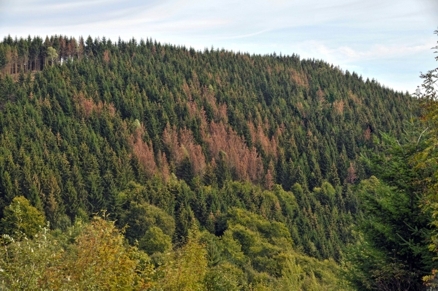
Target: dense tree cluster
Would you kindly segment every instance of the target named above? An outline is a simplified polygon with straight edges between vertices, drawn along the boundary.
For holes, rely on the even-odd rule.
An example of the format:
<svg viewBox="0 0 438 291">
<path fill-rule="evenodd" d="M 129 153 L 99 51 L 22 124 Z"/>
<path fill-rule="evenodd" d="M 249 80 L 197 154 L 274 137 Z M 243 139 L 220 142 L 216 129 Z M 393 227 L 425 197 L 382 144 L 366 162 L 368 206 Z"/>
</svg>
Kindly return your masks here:
<svg viewBox="0 0 438 291">
<path fill-rule="evenodd" d="M 383 139 L 378 151 L 363 156 L 366 166 L 373 175 L 359 184 L 357 190 L 362 217 L 358 219 L 359 240 L 349 251 L 348 259 L 351 269 L 346 275 L 358 290 L 436 290 L 438 265 L 436 260 L 437 246 L 437 184 L 438 171 L 437 156 L 437 94 L 438 68 L 421 75 L 425 82 L 418 89 L 416 94 L 422 106 L 421 118 L 405 127 L 405 134 L 397 139 L 387 136 Z"/>
<path fill-rule="evenodd" d="M 104 217 L 94 217 L 88 224 L 79 220 L 64 232 L 54 231 L 42 228 L 31 241 L 22 233 L 20 237 L 5 235 L 1 238 L 0 258 L 0 289 L 5 290 L 168 290 L 228 290 L 350 290 L 347 284 L 340 279 L 340 268 L 334 261 L 319 261 L 293 251 L 288 241 L 290 237 L 283 238 L 278 230 L 287 231 L 285 225 L 276 224 L 270 234 L 266 233 L 264 227 L 273 226 L 270 222 L 254 215 L 237 211 L 234 218 L 236 225 L 220 239 L 206 231 L 201 232 L 194 226 L 190 230 L 185 244 L 174 250 L 169 250 L 164 253 L 157 252 L 150 256 L 135 246 L 128 245 L 122 232 Z M 250 251 L 258 262 L 252 267 L 245 253 Z M 248 230 L 243 225 L 248 218 L 255 219 Z M 268 268 L 269 272 L 257 271 L 261 268 Z M 270 257 L 274 251 L 278 257 Z"/>
<path fill-rule="evenodd" d="M 287 290 L 292 282 L 304 290 L 339 290 L 329 270 L 343 259 L 345 246 L 356 240 L 351 230 L 361 212 L 359 198 L 353 191 L 359 182 L 374 173 L 373 169 L 361 163 L 360 154 L 381 149 L 381 133 L 386 132 L 399 139 L 408 122 L 419 113 L 418 102 L 407 94 L 392 91 L 376 83 L 318 60 L 302 60 L 297 56 L 268 55 L 264 56 L 210 49 L 200 52 L 182 47 L 161 44 L 151 40 L 111 42 L 105 39 L 78 39 L 54 36 L 43 40 L 39 38 L 18 39 L 6 38 L 0 45 L 0 207 L 2 221 L 9 221 L 17 199 L 27 199 L 33 207 L 42 213 L 52 229 L 65 232 L 81 220 L 85 223 L 97 213 L 105 209 L 130 244 L 136 246 L 135 255 L 147 256 L 153 270 L 177 281 L 182 276 L 175 271 L 193 261 L 206 262 L 195 281 L 184 283 L 195 289 L 223 290 L 256 289 L 254 285 Z M 130 248 L 124 252 L 126 267 L 136 269 L 135 265 Z M 96 222 L 84 226 L 82 235 L 91 236 Z M 148 284 L 146 278 L 129 278 L 131 284 Z M 116 250 L 124 244 L 113 236 L 112 247 Z M 2 223 L 3 229 L 14 229 L 12 225 Z M 53 281 L 61 290 L 65 282 Z M 78 237 L 74 244 L 87 243 Z M 172 290 L 177 285 L 168 285 L 164 290 Z M 55 264 L 53 272 L 63 272 Z M 199 229 L 195 239 L 192 229 Z M 335 261 L 318 261 L 310 257 Z"/>
</svg>

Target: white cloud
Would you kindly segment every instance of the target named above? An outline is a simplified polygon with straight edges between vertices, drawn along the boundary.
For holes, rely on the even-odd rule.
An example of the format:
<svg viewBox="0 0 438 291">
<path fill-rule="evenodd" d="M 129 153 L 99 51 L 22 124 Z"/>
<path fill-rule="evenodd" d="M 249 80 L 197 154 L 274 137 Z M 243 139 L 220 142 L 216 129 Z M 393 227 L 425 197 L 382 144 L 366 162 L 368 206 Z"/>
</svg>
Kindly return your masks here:
<svg viewBox="0 0 438 291">
<path fill-rule="evenodd" d="M 356 50 L 350 47 L 346 46 L 340 47 L 334 51 L 335 54 L 339 54 L 342 58 L 346 58 L 350 62 L 359 60 L 364 61 L 371 59 L 396 58 L 406 56 L 420 52 L 424 52 L 430 50 L 432 44 L 429 43 L 425 44 L 411 46 L 389 45 L 390 46 L 378 44 L 374 45 L 368 50 Z"/>
<path fill-rule="evenodd" d="M 437 43 L 431 32 L 437 28 L 438 12 L 438 0 L 334 0 L 330 1 L 312 0 L 255 0 L 251 1 L 233 0 L 146 0 L 92 0 L 88 1 L 58 0 L 4 0 L 0 0 L 0 37 L 8 35 L 17 36 L 59 34 L 77 36 L 107 37 L 116 40 L 119 36 L 123 39 L 151 37 L 162 42 L 190 46 L 200 49 L 211 46 L 239 51 L 264 54 L 274 52 L 286 54 L 296 53 L 306 58 L 317 58 L 349 69 L 351 68 L 378 75 L 392 70 L 392 77 L 395 81 L 410 68 L 396 68 L 394 60 L 403 64 L 408 56 L 416 59 L 418 63 L 412 66 L 411 73 L 418 75 L 419 68 L 428 66 L 433 59 L 429 53 L 429 48 Z M 386 62 L 387 66 L 383 67 L 378 64 Z"/>
</svg>

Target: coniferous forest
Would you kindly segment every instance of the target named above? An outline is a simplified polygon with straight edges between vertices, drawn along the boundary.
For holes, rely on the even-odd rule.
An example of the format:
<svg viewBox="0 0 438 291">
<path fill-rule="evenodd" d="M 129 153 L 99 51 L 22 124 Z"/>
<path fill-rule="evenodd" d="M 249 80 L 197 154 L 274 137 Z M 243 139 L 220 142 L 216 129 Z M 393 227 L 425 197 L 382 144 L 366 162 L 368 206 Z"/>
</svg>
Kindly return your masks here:
<svg viewBox="0 0 438 291">
<path fill-rule="evenodd" d="M 438 220 L 437 99 L 436 92 L 437 68 L 422 75 L 424 81 L 416 96 L 391 90 L 378 83 L 320 60 L 301 59 L 296 55 L 253 55 L 210 48 L 202 51 L 159 43 L 150 39 L 128 41 L 57 36 L 14 39 L 8 36 L 0 44 L 0 290 L 433 290 L 437 281 Z"/>
</svg>

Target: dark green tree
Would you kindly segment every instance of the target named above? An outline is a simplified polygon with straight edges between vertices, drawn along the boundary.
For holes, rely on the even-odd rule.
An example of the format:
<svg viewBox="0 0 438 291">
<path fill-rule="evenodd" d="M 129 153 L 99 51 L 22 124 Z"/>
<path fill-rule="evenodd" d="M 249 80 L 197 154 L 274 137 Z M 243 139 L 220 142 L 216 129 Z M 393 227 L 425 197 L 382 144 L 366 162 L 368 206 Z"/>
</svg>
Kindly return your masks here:
<svg viewBox="0 0 438 291">
<path fill-rule="evenodd" d="M 418 187 L 418 183 L 421 179 L 421 174 L 415 170 L 409 161 L 411 157 L 426 144 L 422 141 L 400 145 L 397 140 L 386 137 L 386 141 L 382 146 L 385 151 L 381 154 L 374 154 L 371 158 L 366 160 L 368 166 L 377 177 L 373 176 L 359 184 L 357 192 L 359 196 L 361 215 L 359 222 L 359 244 L 351 249 L 348 258 L 352 265 L 351 271 L 348 276 L 353 284 L 360 290 L 424 290 L 422 279 L 437 264 L 433 260 L 433 254 L 429 251 L 427 242 L 431 235 L 430 216 L 422 211 L 420 207 L 421 188 Z"/>
</svg>

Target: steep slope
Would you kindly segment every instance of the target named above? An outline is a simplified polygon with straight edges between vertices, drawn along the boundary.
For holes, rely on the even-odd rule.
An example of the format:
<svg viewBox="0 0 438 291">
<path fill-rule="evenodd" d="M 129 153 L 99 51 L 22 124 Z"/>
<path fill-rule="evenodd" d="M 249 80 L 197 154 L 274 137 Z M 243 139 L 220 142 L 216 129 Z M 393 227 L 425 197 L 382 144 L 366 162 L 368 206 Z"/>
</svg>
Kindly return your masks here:
<svg viewBox="0 0 438 291">
<path fill-rule="evenodd" d="M 134 225 L 130 218 L 148 205 L 154 205 L 175 219 L 175 231 L 167 233 L 176 242 L 184 241 L 194 217 L 203 228 L 218 236 L 230 231 L 230 213 L 237 208 L 259 215 L 265 219 L 285 224 L 295 248 L 317 258 L 341 259 L 343 246 L 353 239 L 350 230 L 358 204 L 350 186 L 368 175 L 356 160 L 363 150 L 373 149 L 381 131 L 398 137 L 416 109 L 416 102 L 409 95 L 395 92 L 371 81 L 318 60 L 302 60 L 297 56 L 260 56 L 216 50 L 197 51 L 158 43 L 150 40 L 112 43 L 106 40 L 78 40 L 55 36 L 43 39 L 14 40 L 8 37 L 0 45 L 0 203 L 1 209 L 9 205 L 14 197 L 24 195 L 34 206 L 43 211 L 54 228 L 66 228 L 78 217 L 84 218 L 105 209 L 122 226 L 126 223 Z M 141 240 L 149 229 L 131 227 L 127 234 L 130 241 Z"/>
</svg>

